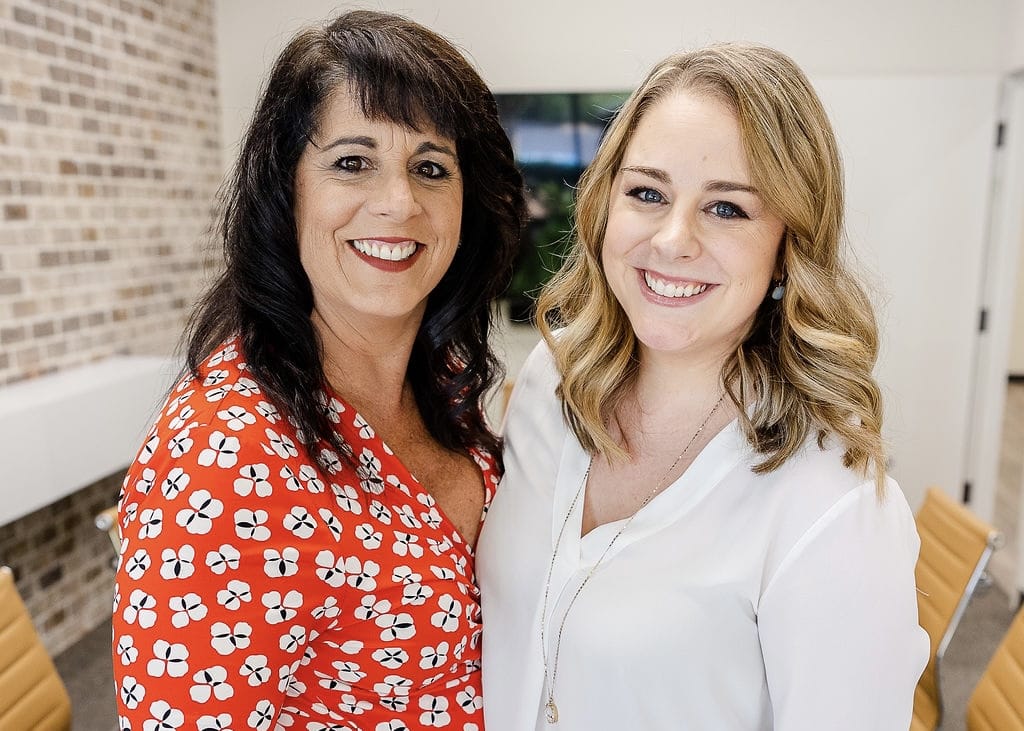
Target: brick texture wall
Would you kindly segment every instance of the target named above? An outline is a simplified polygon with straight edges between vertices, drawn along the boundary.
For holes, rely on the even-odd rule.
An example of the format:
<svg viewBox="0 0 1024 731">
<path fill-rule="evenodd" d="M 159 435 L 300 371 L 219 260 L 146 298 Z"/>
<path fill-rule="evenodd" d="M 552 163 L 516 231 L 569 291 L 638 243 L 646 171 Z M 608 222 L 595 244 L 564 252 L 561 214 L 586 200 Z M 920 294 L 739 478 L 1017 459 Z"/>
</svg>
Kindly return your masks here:
<svg viewBox="0 0 1024 731">
<path fill-rule="evenodd" d="M 118 354 L 171 354 L 193 300 L 215 267 L 206 244 L 214 197 L 222 176 L 216 87 L 213 0 L 0 0 L 0 386 Z M 0 528 L 0 560 L 18 568 L 18 581 L 51 653 L 59 652 L 109 615 L 111 574 L 104 566 L 110 546 L 92 525 L 90 511 L 115 499 L 119 476 L 113 476 L 66 500 Z"/>
<path fill-rule="evenodd" d="M 118 353 L 169 353 L 205 273 L 199 243 L 208 226 L 212 200 L 221 179 L 212 0 L 0 0 L 0 323 L 0 385 Z"/>
<path fill-rule="evenodd" d="M 48 650 L 54 656 L 73 644 L 86 633 L 110 617 L 114 576 L 113 563 L 116 553 L 108 535 L 94 527 L 94 516 L 114 503 L 123 477 L 114 475 L 3 527 L 0 531 L 0 562 L 13 568 L 19 591 Z"/>
</svg>

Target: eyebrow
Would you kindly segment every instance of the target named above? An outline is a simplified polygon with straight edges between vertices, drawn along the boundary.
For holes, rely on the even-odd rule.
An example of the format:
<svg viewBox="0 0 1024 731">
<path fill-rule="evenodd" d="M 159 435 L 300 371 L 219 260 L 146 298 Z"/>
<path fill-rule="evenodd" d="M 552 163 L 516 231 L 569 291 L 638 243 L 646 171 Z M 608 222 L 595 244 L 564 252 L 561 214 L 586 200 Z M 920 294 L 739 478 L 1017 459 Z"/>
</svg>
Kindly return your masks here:
<svg viewBox="0 0 1024 731">
<path fill-rule="evenodd" d="M 348 136 L 338 138 L 329 144 L 318 149 L 322 151 L 327 151 L 336 147 L 344 145 L 353 145 L 366 147 L 370 149 L 377 149 L 378 145 L 377 141 L 373 138 L 368 136 Z M 435 152 L 447 155 L 457 160 L 457 156 L 454 150 L 447 146 L 428 141 L 423 141 L 413 153 L 417 155 L 427 152 Z"/>
<path fill-rule="evenodd" d="M 759 195 L 757 189 L 752 186 L 724 180 L 714 180 L 706 182 L 703 188 L 710 192 L 741 192 Z M 671 184 L 671 178 L 666 172 L 660 169 L 642 166 L 626 166 L 621 168 L 621 172 L 635 172 L 652 178 L 666 185 Z"/>
<path fill-rule="evenodd" d="M 350 137 L 341 137 L 322 147 L 317 148 L 323 151 L 326 151 L 342 145 L 355 145 L 367 147 L 375 150 L 377 146 L 376 140 L 368 136 L 352 136 Z"/>
</svg>

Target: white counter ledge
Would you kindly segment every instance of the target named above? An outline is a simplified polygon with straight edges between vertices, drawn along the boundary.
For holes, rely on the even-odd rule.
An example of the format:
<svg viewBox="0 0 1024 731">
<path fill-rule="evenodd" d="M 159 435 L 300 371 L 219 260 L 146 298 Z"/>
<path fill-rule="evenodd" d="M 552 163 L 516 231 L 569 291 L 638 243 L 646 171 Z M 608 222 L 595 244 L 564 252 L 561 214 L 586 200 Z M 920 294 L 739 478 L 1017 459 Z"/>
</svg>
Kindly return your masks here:
<svg viewBox="0 0 1024 731">
<path fill-rule="evenodd" d="M 0 526 L 68 495 L 127 466 L 133 458 L 180 365 L 166 358 L 151 356 L 117 356 L 94 363 L 0 387 Z"/>
</svg>

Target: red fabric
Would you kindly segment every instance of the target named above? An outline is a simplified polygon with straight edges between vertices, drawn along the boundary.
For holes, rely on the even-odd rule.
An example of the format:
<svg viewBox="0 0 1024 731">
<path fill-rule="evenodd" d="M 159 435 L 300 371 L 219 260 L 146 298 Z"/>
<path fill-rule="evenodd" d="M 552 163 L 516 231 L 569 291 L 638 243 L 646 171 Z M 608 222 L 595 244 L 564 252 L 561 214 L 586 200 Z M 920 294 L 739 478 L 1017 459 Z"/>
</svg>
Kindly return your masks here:
<svg viewBox="0 0 1024 731">
<path fill-rule="evenodd" d="M 207 361 L 198 381 L 188 377 L 174 389 L 126 477 L 120 505 L 122 552 L 114 609 L 114 666 L 122 728 L 144 731 L 183 729 L 365 729 L 371 731 L 429 728 L 482 729 L 479 666 L 480 607 L 472 551 L 430 496 L 353 409 L 334 396 L 325 399 L 337 429 L 360 466 L 355 470 L 328 449 L 332 469 L 325 473 L 309 459 L 294 428 L 261 393 L 232 342 Z M 485 513 L 498 478 L 492 459 L 476 453 L 485 486 Z"/>
</svg>

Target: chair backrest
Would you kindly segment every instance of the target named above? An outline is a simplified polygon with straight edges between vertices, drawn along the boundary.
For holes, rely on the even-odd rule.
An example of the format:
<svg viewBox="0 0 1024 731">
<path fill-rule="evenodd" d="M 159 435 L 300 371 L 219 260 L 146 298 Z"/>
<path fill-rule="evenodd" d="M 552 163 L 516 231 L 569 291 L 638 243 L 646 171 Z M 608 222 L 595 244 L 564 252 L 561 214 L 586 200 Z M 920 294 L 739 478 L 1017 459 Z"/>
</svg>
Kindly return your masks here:
<svg viewBox="0 0 1024 731">
<path fill-rule="evenodd" d="M 35 731 L 67 731 L 71 725 L 71 702 L 64 685 L 38 635 L 16 588 L 11 570 L 0 566 L 0 729 L 31 729 Z"/>
<path fill-rule="evenodd" d="M 921 541 L 920 555 L 916 567 L 920 624 L 927 632 L 931 641 L 931 658 L 915 690 L 914 707 L 914 728 L 929 731 L 937 728 L 942 712 L 939 672 L 942 658 L 993 551 L 999 544 L 1001 534 L 939 489 L 933 487 L 928 490 L 924 501 L 915 518 Z"/>
<path fill-rule="evenodd" d="M 118 510 L 116 505 L 105 509 L 97 514 L 93 520 L 97 528 L 107 533 L 114 549 L 115 553 L 119 553 L 121 544 L 120 529 L 118 521 Z"/>
<path fill-rule="evenodd" d="M 968 703 L 967 716 L 967 731 L 1024 731 L 1024 608 L 1018 613 L 979 681 Z"/>
</svg>

